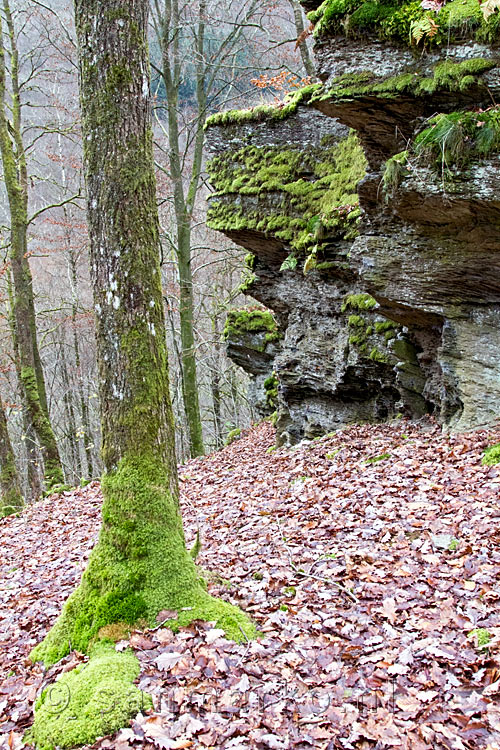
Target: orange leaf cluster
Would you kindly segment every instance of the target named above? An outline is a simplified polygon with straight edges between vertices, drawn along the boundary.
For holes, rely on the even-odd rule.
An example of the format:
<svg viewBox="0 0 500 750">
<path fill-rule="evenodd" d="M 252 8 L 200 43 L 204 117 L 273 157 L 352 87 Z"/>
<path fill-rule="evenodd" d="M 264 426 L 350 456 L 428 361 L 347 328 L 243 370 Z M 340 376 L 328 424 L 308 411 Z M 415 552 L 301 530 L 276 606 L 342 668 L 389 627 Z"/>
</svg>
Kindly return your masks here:
<svg viewBox="0 0 500 750">
<path fill-rule="evenodd" d="M 251 79 L 251 83 L 259 89 L 270 89 L 285 94 L 289 93 L 294 89 L 300 88 L 311 83 L 311 79 L 309 76 L 300 78 L 286 70 L 284 70 L 273 76 L 269 76 L 266 74 L 262 74 L 257 78 Z"/>
</svg>

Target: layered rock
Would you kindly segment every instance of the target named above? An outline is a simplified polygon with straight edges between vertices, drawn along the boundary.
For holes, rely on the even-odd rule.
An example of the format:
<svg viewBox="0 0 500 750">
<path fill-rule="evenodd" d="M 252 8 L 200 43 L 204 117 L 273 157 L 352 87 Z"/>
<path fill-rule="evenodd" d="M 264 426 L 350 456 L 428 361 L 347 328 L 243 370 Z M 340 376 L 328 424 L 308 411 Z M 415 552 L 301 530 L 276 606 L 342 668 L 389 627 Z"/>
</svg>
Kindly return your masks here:
<svg viewBox="0 0 500 750">
<path fill-rule="evenodd" d="M 470 122 L 469 110 L 490 109 L 500 94 L 500 54 L 497 47 L 499 20 L 498 13 L 485 22 L 478 3 L 452 1 L 439 13 L 430 13 L 413 4 L 414 19 L 398 28 L 411 5 L 393 2 L 393 14 L 386 10 L 385 20 L 369 18 L 366 2 L 349 7 L 350 40 L 343 35 L 346 14 L 342 15 L 340 2 L 322 31 L 328 3 L 317 13 L 319 28 L 317 49 L 321 76 L 326 84 L 312 105 L 358 130 L 370 167 L 358 190 L 364 214 L 360 235 L 353 245 L 351 260 L 361 282 L 379 302 L 383 314 L 411 329 L 412 339 L 420 345 L 419 364 L 427 376 L 423 395 L 432 402 L 443 423 L 459 430 L 493 422 L 499 415 L 500 395 L 500 288 L 498 268 L 500 262 L 498 133 L 483 139 L 483 148 L 471 148 L 476 133 L 487 124 L 487 116 Z M 427 48 L 406 46 L 412 31 L 425 15 L 438 26 L 437 38 L 427 41 Z M 404 149 L 395 186 L 390 184 L 391 157 Z M 386 29 L 395 29 L 392 39 Z"/>
<path fill-rule="evenodd" d="M 490 106 L 500 95 L 500 54 L 495 45 L 500 25 L 498 13 L 485 22 L 477 2 L 454 0 L 437 13 L 422 10 L 418 2 L 361 3 L 350 0 L 326 0 L 320 5 L 308 0 L 316 27 L 316 53 L 322 86 L 310 87 L 283 116 L 281 110 L 246 114 L 244 123 L 235 115 L 208 129 L 209 145 L 218 157 L 211 177 L 217 192 L 211 200 L 211 223 L 256 255 L 253 283 L 247 284 L 247 292 L 274 311 L 285 336 L 273 366 L 279 377 L 280 428 L 283 439 L 295 440 L 322 432 L 350 421 L 383 419 L 403 410 L 414 415 L 433 410 L 446 426 L 459 430 L 494 422 L 500 407 L 500 197 L 499 188 L 500 115 Z M 359 315 L 345 301 L 368 293 L 378 304 Z M 366 158 L 361 175 L 358 149 L 347 128 L 355 128 Z M 415 44 L 427 17 L 438 29 Z M 349 154 L 351 168 L 334 156 L 340 149 Z M 369 337 L 392 333 L 383 346 Z M 354 183 L 361 178 L 358 188 L 361 223 Z M 384 320 L 394 321 L 394 328 L 383 329 Z M 280 170 L 293 162 L 295 171 Z"/>
<path fill-rule="evenodd" d="M 429 408 L 420 394 L 424 382 L 410 342 L 405 339 L 401 328 L 381 316 L 376 302 L 359 284 L 350 257 L 359 217 L 356 184 L 365 172 L 366 163 L 356 137 L 336 121 L 312 110 L 299 108 L 284 120 L 259 114 L 256 122 L 214 124 L 209 130 L 208 143 L 214 157 L 209 168 L 215 192 L 210 200 L 209 223 L 251 252 L 242 289 L 274 312 L 281 340 L 269 343 L 269 331 L 257 318 L 263 313 L 230 313 L 225 335 L 229 357 L 253 376 L 249 397 L 262 415 L 270 404 L 265 384 L 274 371 L 278 380 L 278 442 L 292 442 L 322 434 L 350 422 L 383 420 L 402 412 L 421 414 Z M 405 387 L 396 385 L 398 374 L 394 367 L 400 362 L 408 371 Z M 392 348 L 395 338 L 406 341 L 398 355 Z"/>
<path fill-rule="evenodd" d="M 249 401 L 260 416 L 265 417 L 269 416 L 276 410 L 277 388 L 277 380 L 274 371 L 274 363 L 280 348 L 281 334 L 276 322 L 270 312 L 261 310 L 229 310 L 223 335 L 226 345 L 227 354 L 235 364 L 239 366 L 251 376 L 248 392 Z"/>
</svg>

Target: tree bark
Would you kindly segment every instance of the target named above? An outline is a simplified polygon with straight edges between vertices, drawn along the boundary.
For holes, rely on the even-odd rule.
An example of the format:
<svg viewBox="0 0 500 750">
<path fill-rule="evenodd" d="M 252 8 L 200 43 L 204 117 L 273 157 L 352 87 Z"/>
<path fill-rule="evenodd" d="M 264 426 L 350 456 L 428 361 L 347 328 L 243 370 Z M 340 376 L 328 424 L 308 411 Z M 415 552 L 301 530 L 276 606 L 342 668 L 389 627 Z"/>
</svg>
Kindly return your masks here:
<svg viewBox="0 0 500 750">
<path fill-rule="evenodd" d="M 176 251 L 180 290 L 179 310 L 182 364 L 181 368 L 184 411 L 188 427 L 191 457 L 195 457 L 204 453 L 199 397 L 194 328 L 194 305 L 191 263 L 191 234 L 192 214 L 201 172 L 204 135 L 203 127 L 206 115 L 206 100 L 204 74 L 204 42 L 205 28 L 204 24 L 205 2 L 201 0 L 196 37 L 196 53 L 197 57 L 196 72 L 197 108 L 195 144 L 189 188 L 186 195 L 183 180 L 181 157 L 182 150 L 179 131 L 179 89 L 182 82 L 181 57 L 178 30 L 181 22 L 179 11 L 178 0 L 167 0 L 163 12 L 158 12 L 161 29 L 158 40 L 162 51 L 162 71 L 167 97 L 167 106 L 170 176 L 173 186 L 177 241 Z"/>
<path fill-rule="evenodd" d="M 21 509 L 24 504 L 13 450 L 8 432 L 7 421 L 3 405 L 0 400 L 0 489 L 1 493 L 0 510 L 0 518 Z"/>
<path fill-rule="evenodd" d="M 311 77 L 315 76 L 315 66 L 309 51 L 306 39 L 302 37 L 305 30 L 304 21 L 304 12 L 299 0 L 289 0 L 293 10 L 295 25 L 297 33 L 298 45 L 304 67 L 307 75 Z"/>
<path fill-rule="evenodd" d="M 101 483 L 104 497 L 102 529 L 79 588 L 72 594 L 54 628 L 32 654 L 32 658 L 54 663 L 72 648 L 87 650 L 92 640 L 106 634 L 105 626 L 115 623 L 154 622 L 159 610 L 176 610 L 175 624 L 183 625 L 195 619 L 216 620 L 234 638 L 256 631 L 241 611 L 208 595 L 185 544 L 179 507 L 173 417 L 170 401 L 164 315 L 159 261 L 160 247 L 150 112 L 148 49 L 146 40 L 148 0 L 109 0 L 104 7 L 100 0 L 76 0 L 76 25 L 79 44 L 80 82 L 88 218 L 91 246 L 91 270 L 94 294 L 102 428 L 102 450 L 106 473 Z"/>
<path fill-rule="evenodd" d="M 10 45 L 10 74 L 12 86 L 12 120 L 8 119 L 7 113 L 9 109 L 6 99 L 6 66 L 2 24 L 0 19 L 0 150 L 2 159 L 5 185 L 8 198 L 11 227 L 11 249 L 10 256 L 13 284 L 13 315 L 16 339 L 15 346 L 19 360 L 20 383 L 26 410 L 39 442 L 44 462 L 45 483 L 47 490 L 64 481 L 57 443 L 49 420 L 44 380 L 38 348 L 31 273 L 27 257 L 28 203 L 28 182 L 26 160 L 22 138 L 20 93 L 18 75 L 18 55 L 12 17 L 8 0 L 4 0 L 3 5 Z"/>
<path fill-rule="evenodd" d="M 82 470 L 79 445 L 77 438 L 77 432 L 75 416 L 75 411 L 73 399 L 73 391 L 71 386 L 65 352 L 66 342 L 63 340 L 60 347 L 60 371 L 63 389 L 62 400 L 64 405 L 65 417 L 65 436 L 68 443 L 69 453 L 71 460 L 71 470 L 72 476 L 69 482 L 79 483 L 82 476 Z"/>
<path fill-rule="evenodd" d="M 36 436 L 26 403 L 26 401 L 21 392 L 22 408 L 23 432 L 23 437 L 26 465 L 27 483 L 26 498 L 26 502 L 30 503 L 40 497 L 43 491 L 43 486 L 40 473 L 40 469 L 41 459 L 36 441 Z M 15 320 L 14 315 L 14 293 L 12 280 L 10 274 L 7 281 L 8 295 L 9 300 L 8 315 L 9 327 L 12 339 L 14 352 L 14 362 L 16 370 L 17 379 L 19 386 L 22 392 L 21 369 L 17 341 Z"/>
</svg>

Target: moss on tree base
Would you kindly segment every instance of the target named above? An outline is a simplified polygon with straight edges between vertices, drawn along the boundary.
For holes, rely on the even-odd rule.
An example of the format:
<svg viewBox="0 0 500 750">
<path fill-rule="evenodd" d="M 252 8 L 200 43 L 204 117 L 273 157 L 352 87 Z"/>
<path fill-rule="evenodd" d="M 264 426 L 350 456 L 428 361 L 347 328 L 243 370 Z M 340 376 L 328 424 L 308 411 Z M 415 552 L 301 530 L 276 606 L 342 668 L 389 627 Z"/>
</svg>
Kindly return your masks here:
<svg viewBox="0 0 500 750">
<path fill-rule="evenodd" d="M 121 461 L 117 470 L 103 478 L 103 524 L 98 542 L 92 553 L 80 585 L 67 601 L 59 618 L 42 643 L 33 650 L 30 657 L 33 661 L 41 660 L 47 665 L 53 664 L 73 649 L 86 652 L 98 638 L 99 629 L 114 623 L 133 624 L 143 620 L 152 625 L 161 610 L 175 610 L 178 617 L 165 623 L 174 629 L 196 620 L 215 621 L 226 633 L 228 637 L 237 640 L 254 637 L 257 631 L 249 618 L 239 608 L 208 595 L 204 580 L 199 573 L 185 545 L 180 514 L 168 487 L 168 478 L 165 468 L 157 461 L 136 458 Z"/>
<path fill-rule="evenodd" d="M 54 683 L 45 689 L 35 707 L 35 718 L 33 726 L 25 736 L 25 741 L 34 742 L 38 750 L 52 750 L 56 747 L 65 748 L 94 743 L 97 738 L 115 731 L 127 724 L 128 720 L 138 713 L 152 707 L 151 697 L 141 691 L 132 684 L 141 671 L 138 660 L 130 650 L 119 654 L 110 644 L 101 643 L 95 647 L 88 662 L 63 675 Z"/>
</svg>

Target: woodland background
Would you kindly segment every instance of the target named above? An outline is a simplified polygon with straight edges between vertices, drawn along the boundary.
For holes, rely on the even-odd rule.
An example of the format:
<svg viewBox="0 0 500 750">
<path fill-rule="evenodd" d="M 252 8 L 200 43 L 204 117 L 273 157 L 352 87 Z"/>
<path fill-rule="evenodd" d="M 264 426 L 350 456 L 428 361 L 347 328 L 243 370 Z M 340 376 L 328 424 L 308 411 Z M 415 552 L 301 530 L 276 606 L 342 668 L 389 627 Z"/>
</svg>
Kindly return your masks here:
<svg viewBox="0 0 500 750">
<path fill-rule="evenodd" d="M 248 425 L 254 413 L 246 398 L 246 376 L 227 359 L 222 335 L 227 309 L 240 305 L 239 292 L 244 253 L 205 226 L 207 184 L 205 178 L 204 121 L 214 111 L 278 100 L 313 75 L 305 18 L 297 0 L 202 0 L 182 3 L 177 0 L 152 0 L 150 38 L 156 160 L 162 243 L 162 270 L 170 359 L 170 372 L 179 460 L 221 447 L 231 429 Z M 43 446 L 34 426 L 23 385 L 15 307 L 19 292 L 11 272 L 16 251 L 29 290 L 32 283 L 34 319 L 28 322 L 44 376 L 48 415 L 57 441 L 65 481 L 69 486 L 100 475 L 98 404 L 92 297 L 89 281 L 88 250 L 78 97 L 78 74 L 72 6 L 62 0 L 5 0 L 1 9 L 3 30 L 2 44 L 4 76 L 0 82 L 0 118 L 5 126 L 4 152 L 15 162 L 14 188 L 26 198 L 28 208 L 24 228 L 25 246 L 12 247 L 13 212 L 4 168 L 0 189 L 1 218 L 0 315 L 0 394 L 24 497 L 36 497 L 43 488 Z"/>
</svg>

